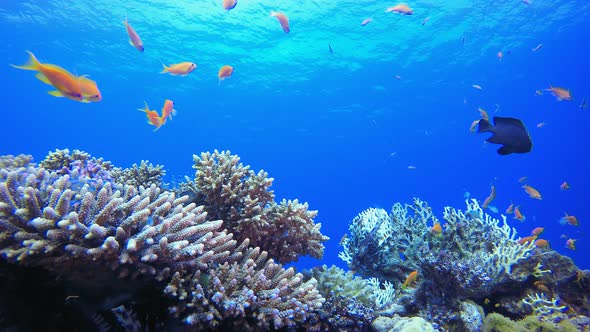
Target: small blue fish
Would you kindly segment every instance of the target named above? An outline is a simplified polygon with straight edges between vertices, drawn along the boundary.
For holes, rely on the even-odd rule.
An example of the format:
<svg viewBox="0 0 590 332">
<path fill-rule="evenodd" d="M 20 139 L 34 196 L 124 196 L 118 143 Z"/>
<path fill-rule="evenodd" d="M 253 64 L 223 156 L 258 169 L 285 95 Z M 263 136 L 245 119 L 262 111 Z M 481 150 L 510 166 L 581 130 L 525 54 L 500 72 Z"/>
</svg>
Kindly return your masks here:
<svg viewBox="0 0 590 332">
<path fill-rule="evenodd" d="M 499 211 L 497 207 L 493 206 L 488 206 L 488 208 L 491 212 L 495 213 L 499 213 Z"/>
</svg>

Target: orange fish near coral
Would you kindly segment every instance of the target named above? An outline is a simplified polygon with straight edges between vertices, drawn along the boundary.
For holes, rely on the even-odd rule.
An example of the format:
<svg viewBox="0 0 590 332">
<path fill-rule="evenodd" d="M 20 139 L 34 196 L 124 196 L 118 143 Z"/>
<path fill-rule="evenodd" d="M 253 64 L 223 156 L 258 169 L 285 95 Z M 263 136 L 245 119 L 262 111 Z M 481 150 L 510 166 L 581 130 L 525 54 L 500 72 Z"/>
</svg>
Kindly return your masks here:
<svg viewBox="0 0 590 332">
<path fill-rule="evenodd" d="M 555 87 L 551 86 L 548 88 L 544 90 L 550 92 L 555 96 L 558 101 L 567 100 L 565 101 L 570 101 L 573 99 L 569 90 L 559 87 Z"/>
<path fill-rule="evenodd" d="M 407 287 L 409 286 L 416 281 L 418 275 L 418 271 L 416 270 L 414 271 L 412 271 L 407 277 L 405 281 L 402 285 L 402 287 Z"/>
<path fill-rule="evenodd" d="M 481 207 L 483 208 L 481 209 L 486 209 L 491 202 L 496 198 L 496 193 L 495 186 L 493 185 L 491 185 L 491 190 L 490 194 L 484 201 Z"/>
<path fill-rule="evenodd" d="M 522 222 L 523 221 L 527 218 L 521 213 L 519 206 L 516 206 L 514 209 L 514 219 L 516 219 Z"/>
<path fill-rule="evenodd" d="M 145 104 L 145 108 L 143 109 L 137 109 L 140 111 L 145 112 L 148 119 L 148 124 L 155 126 L 157 128 L 153 130 L 155 131 L 157 130 L 162 126 L 163 122 L 163 118 L 159 116 L 158 112 L 154 110 L 150 110 L 148 105 L 146 101 Z"/>
<path fill-rule="evenodd" d="M 566 246 L 567 248 L 572 250 L 576 250 L 576 244 L 575 244 L 577 240 L 575 239 L 569 238 L 566 242 Z"/>
<path fill-rule="evenodd" d="M 276 17 L 280 24 L 282 28 L 285 33 L 289 33 L 290 31 L 289 19 L 288 18 L 285 14 L 281 12 L 277 12 L 271 11 L 271 16 Z"/>
<path fill-rule="evenodd" d="M 123 23 L 125 26 L 130 39 L 129 43 L 142 53 L 144 50 L 143 42 L 137 33 L 130 25 L 128 22 L 128 18 L 126 16 L 126 20 Z"/>
<path fill-rule="evenodd" d="M 542 281 L 538 280 L 533 283 L 536 288 L 543 292 L 548 294 L 551 293 L 551 292 L 547 286 L 542 283 Z"/>
<path fill-rule="evenodd" d="M 231 76 L 234 70 L 233 66 L 225 65 L 221 67 L 218 73 L 219 84 L 221 84 L 221 80 L 222 81 Z"/>
<path fill-rule="evenodd" d="M 172 75 L 176 75 L 185 76 L 192 72 L 195 68 L 196 70 L 197 65 L 191 62 L 180 62 L 182 63 L 173 64 L 169 66 L 162 64 L 164 68 L 163 69 L 160 73 L 162 73 L 160 74 L 168 73 Z"/>
<path fill-rule="evenodd" d="M 524 188 L 525 192 L 532 198 L 540 200 L 542 199 L 542 197 L 539 191 L 532 187 L 527 185 L 523 185 L 522 188 Z"/>
<path fill-rule="evenodd" d="M 400 3 L 400 4 L 390 7 L 386 9 L 386 12 L 393 12 L 400 13 L 404 15 L 413 15 L 413 11 L 408 5 L 404 3 Z"/>
<path fill-rule="evenodd" d="M 36 78 L 47 84 L 52 85 L 56 90 L 47 92 L 51 95 L 58 97 L 64 97 L 78 101 L 82 101 L 84 97 L 82 93 L 79 79 L 63 68 L 53 64 L 44 64 L 39 62 L 32 52 L 27 51 L 29 58 L 25 64 L 21 66 L 11 65 L 14 67 L 20 69 L 37 71 Z"/>
<path fill-rule="evenodd" d="M 514 205 L 512 202 L 507 209 L 505 211 L 506 214 L 512 214 L 514 209 Z"/>
<path fill-rule="evenodd" d="M 537 239 L 534 244 L 535 244 L 535 246 L 542 249 L 546 249 L 549 248 L 549 242 L 547 240 L 543 239 Z"/>
<path fill-rule="evenodd" d="M 436 222 L 432 227 L 430 230 L 432 234 L 440 235 L 442 232 L 442 228 L 439 222 Z"/>
<path fill-rule="evenodd" d="M 543 233 L 544 229 L 543 227 L 537 227 L 532 230 L 531 235 L 536 236 L 538 236 Z"/>
<path fill-rule="evenodd" d="M 519 244 L 523 245 L 525 244 L 536 240 L 537 236 L 532 235 L 534 236 L 529 236 L 522 238 L 521 237 L 518 241 Z"/>
<path fill-rule="evenodd" d="M 563 190 L 567 190 L 571 188 L 569 184 L 565 181 L 560 185 L 560 189 Z"/>
<path fill-rule="evenodd" d="M 223 0 L 222 3 L 223 8 L 228 11 L 236 7 L 237 3 L 237 0 Z"/>
<path fill-rule="evenodd" d="M 565 211 L 565 216 L 560 219 L 560 223 L 563 225 L 567 224 L 566 223 L 573 226 L 578 226 L 579 224 L 578 220 L 575 216 L 569 215 Z"/>
</svg>

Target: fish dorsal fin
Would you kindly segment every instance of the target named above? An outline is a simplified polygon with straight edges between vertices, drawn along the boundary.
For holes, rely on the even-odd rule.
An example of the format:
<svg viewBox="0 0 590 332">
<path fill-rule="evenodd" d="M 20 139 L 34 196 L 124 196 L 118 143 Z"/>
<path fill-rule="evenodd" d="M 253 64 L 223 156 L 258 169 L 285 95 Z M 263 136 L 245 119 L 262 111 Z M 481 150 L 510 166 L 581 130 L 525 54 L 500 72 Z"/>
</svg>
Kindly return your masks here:
<svg viewBox="0 0 590 332">
<path fill-rule="evenodd" d="M 525 128 L 521 120 L 515 118 L 505 117 L 494 117 L 494 123 L 496 126 L 501 125 L 510 125 L 525 129 Z"/>
</svg>

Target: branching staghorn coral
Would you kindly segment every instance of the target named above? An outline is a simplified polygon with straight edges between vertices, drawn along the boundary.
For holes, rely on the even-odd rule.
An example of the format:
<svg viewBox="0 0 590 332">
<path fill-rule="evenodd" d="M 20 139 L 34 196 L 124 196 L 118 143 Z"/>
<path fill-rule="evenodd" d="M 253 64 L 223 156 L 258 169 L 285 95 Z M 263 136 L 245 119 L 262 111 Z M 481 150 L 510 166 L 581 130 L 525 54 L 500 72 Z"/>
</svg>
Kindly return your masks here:
<svg viewBox="0 0 590 332">
<path fill-rule="evenodd" d="M 149 187 L 153 185 L 159 188 L 162 184 L 162 178 L 167 174 L 162 165 L 158 165 L 154 166 L 150 163 L 148 161 L 142 160 L 139 166 L 137 164 L 133 164 L 131 168 L 127 168 L 123 169 L 118 167 L 113 168 L 110 173 L 111 176 L 115 182 L 131 185 L 138 187 L 140 186 Z"/>
<path fill-rule="evenodd" d="M 278 328 L 318 322 L 316 311 L 325 301 L 317 290 L 315 279 L 305 280 L 291 268 L 286 270 L 267 258 L 267 252 L 249 248 L 249 240 L 243 240 L 239 246 L 227 230 L 220 231 L 223 221 L 209 219 L 203 206 L 187 202 L 188 196 L 178 198 L 175 193 L 162 190 L 154 185 L 147 188 L 113 182 L 109 173 L 95 172 L 87 173 L 85 167 L 72 167 L 63 173 L 64 168 L 55 171 L 29 165 L 19 169 L 0 169 L 0 254 L 2 259 L 19 266 L 43 268 L 71 281 L 100 285 L 117 285 L 117 292 L 104 294 L 100 310 L 109 309 L 121 304 L 122 292 L 133 292 L 133 288 L 148 282 L 149 286 L 170 284 L 163 292 L 175 301 L 169 307 L 174 316 L 183 318 L 185 323 L 214 329 L 221 322 L 248 322 L 253 328 L 264 327 Z"/>
<path fill-rule="evenodd" d="M 257 248 L 246 250 L 244 257 L 231 263 L 228 261 L 206 272 L 198 271 L 184 279 L 178 272 L 164 291 L 177 299 L 180 304 L 173 309 L 173 314 L 182 318 L 184 322 L 197 328 L 238 329 L 242 331 L 255 331 L 293 327 L 308 320 L 313 321 L 317 319 L 315 311 L 322 307 L 324 300 L 316 288 L 317 281 L 313 278 L 303 283 L 303 275 L 296 273 L 293 268 L 285 269 L 279 264 L 275 264 L 272 259 L 267 259 L 267 253 Z M 253 321 L 251 317 L 258 317 Z"/>
<path fill-rule="evenodd" d="M 63 175 L 40 168 L 28 167 L 9 172 L 0 170 L 0 230 L 3 235 L 0 242 L 0 254 L 10 262 L 41 267 L 51 271 L 68 274 L 75 279 L 86 278 L 109 278 L 111 274 L 121 277 L 149 274 L 164 278 L 172 271 L 184 271 L 190 268 L 205 268 L 209 262 L 219 261 L 230 255 L 226 249 L 236 245 L 231 235 L 217 231 L 222 221 L 208 221 L 202 207 L 197 207 L 193 204 L 183 205 L 187 198 L 176 198 L 173 193 L 163 192 L 154 186 L 147 188 L 124 185 L 99 180 L 84 184 L 80 189 L 72 188 L 76 183 L 67 174 Z M 97 269 L 87 269 L 95 264 Z"/>
<path fill-rule="evenodd" d="M 270 257 L 281 263 L 296 261 L 300 255 L 308 255 L 318 258 L 322 257 L 324 248 L 323 243 L 329 239 L 320 233 L 321 224 L 312 222 L 318 211 L 309 211 L 307 203 L 302 204 L 297 200 L 284 200 L 279 203 L 274 202 L 274 195 L 271 186 L 274 178 L 267 178 L 268 174 L 262 170 L 255 174 L 248 166 L 242 165 L 238 156 L 232 154 L 228 151 L 220 152 L 215 149 L 214 153 L 203 153 L 199 156 L 194 156 L 196 175 L 194 182 L 183 185 L 194 192 L 197 204 L 203 204 L 210 217 L 223 220 L 228 231 L 235 234 L 238 241 L 249 239 L 252 246 L 257 246 L 269 253 Z"/>
<path fill-rule="evenodd" d="M 0 156 L 0 169 L 12 169 L 26 166 L 27 165 L 32 162 L 33 158 L 31 155 L 27 155 L 21 154 L 16 156 L 10 155 L 8 155 Z"/>
</svg>

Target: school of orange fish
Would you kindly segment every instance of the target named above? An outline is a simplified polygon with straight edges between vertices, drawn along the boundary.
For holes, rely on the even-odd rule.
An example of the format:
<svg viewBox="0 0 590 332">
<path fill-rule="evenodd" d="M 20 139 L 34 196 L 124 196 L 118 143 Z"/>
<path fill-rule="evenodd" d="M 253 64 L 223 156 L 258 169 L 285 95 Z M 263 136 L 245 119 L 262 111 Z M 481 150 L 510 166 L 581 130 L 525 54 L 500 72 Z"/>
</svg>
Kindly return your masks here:
<svg viewBox="0 0 590 332">
<path fill-rule="evenodd" d="M 52 86 L 56 89 L 49 92 L 50 96 L 63 97 L 85 103 L 102 101 L 102 96 L 95 82 L 84 75 L 76 76 L 56 64 L 42 63 L 29 50 L 29 60 L 22 66 L 11 65 L 19 69 L 37 71 L 35 77 L 44 83 Z M 145 101 L 145 107 L 139 110 L 145 113 L 149 124 L 155 127 L 154 131 L 157 130 L 176 114 L 173 101 L 166 99 L 160 113 L 155 110 L 151 110 Z M 178 76 L 186 76 L 196 69 L 197 65 L 191 62 L 183 62 L 163 66 L 162 74 L 168 74 Z M 550 86 L 543 90 L 536 90 L 534 95 L 541 95 L 545 92 L 549 92 L 559 101 L 572 101 L 573 98 L 570 91 L 561 87 Z M 139 35 L 131 26 L 127 18 L 123 23 L 129 37 L 129 43 L 139 51 L 144 53 L 144 45 Z M 518 240 L 522 244 L 533 241 L 537 247 L 546 248 L 550 245 L 547 240 L 538 238 L 544 230 L 541 226 L 532 230 L 531 235 Z M 402 15 L 414 15 L 414 10 L 404 3 L 400 3 L 385 10 L 386 13 L 398 13 Z M 271 11 L 270 15 L 276 18 L 285 34 L 290 32 L 289 18 L 282 12 Z M 518 179 L 524 190 L 531 198 L 541 200 L 542 196 L 538 190 L 524 183 L 527 177 Z M 219 84 L 232 75 L 234 68 L 229 65 L 223 65 L 217 73 Z M 505 214 L 513 214 L 515 219 L 523 222 L 526 218 L 520 210 L 520 206 L 512 204 L 505 210 Z M 498 210 L 489 204 L 496 198 L 496 187 L 492 184 L 490 194 L 484 201 L 481 207 L 487 209 Z M 579 226 L 578 220 L 575 216 L 566 214 L 559 221 L 563 225 Z M 222 7 L 227 11 L 234 9 L 237 4 L 237 0 L 222 0 Z M 565 237 L 565 246 L 572 250 L 576 249 L 576 239 Z M 442 226 L 437 222 L 431 229 L 432 233 L 437 235 L 442 233 Z M 489 115 L 484 109 L 478 108 L 481 118 L 489 122 Z M 469 130 L 474 133 L 480 120 L 476 119 L 471 124 Z M 560 190 L 570 190 L 570 185 L 565 181 L 560 185 Z M 496 55 L 498 61 L 502 61 L 505 55 L 503 51 L 499 51 Z M 362 27 L 372 22 L 373 18 L 366 18 L 361 23 Z M 542 48 L 544 44 L 539 44 L 530 51 L 537 52 Z M 579 108 L 586 108 L 586 98 L 583 98 Z M 483 90 L 482 85 L 475 84 L 471 86 L 477 90 Z M 430 17 L 425 17 L 421 23 L 424 25 L 429 21 Z M 537 123 L 537 128 L 545 127 L 545 122 Z M 409 284 L 413 281 L 410 275 L 405 283 Z M 408 169 L 415 169 L 415 166 L 408 166 Z M 522 0 L 528 5 L 530 1 Z M 395 76 L 399 81 L 401 76 Z"/>
</svg>

